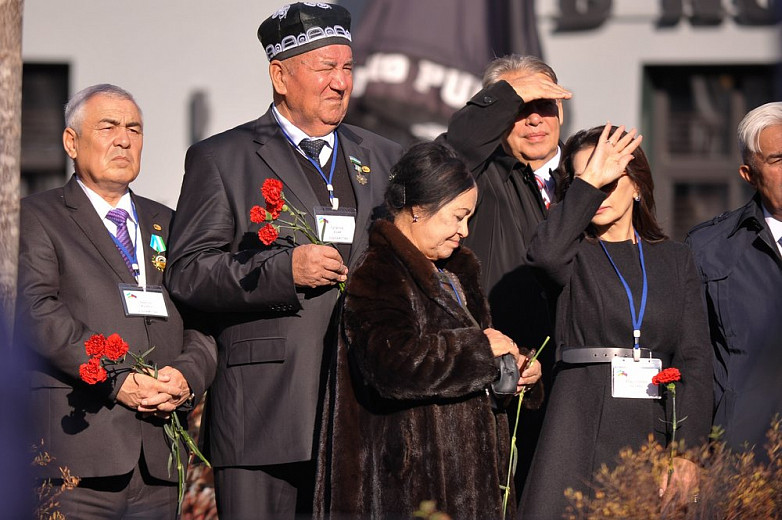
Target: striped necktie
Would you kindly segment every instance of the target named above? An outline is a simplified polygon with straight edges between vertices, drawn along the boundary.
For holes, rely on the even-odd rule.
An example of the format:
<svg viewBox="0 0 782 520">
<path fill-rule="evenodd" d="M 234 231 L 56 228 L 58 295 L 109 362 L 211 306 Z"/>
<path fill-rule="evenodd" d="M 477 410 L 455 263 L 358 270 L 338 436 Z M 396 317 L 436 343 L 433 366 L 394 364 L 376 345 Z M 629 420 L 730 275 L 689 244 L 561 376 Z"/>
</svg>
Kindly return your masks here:
<svg viewBox="0 0 782 520">
<path fill-rule="evenodd" d="M 546 209 L 549 209 L 551 202 L 550 198 L 548 194 L 545 181 L 539 176 L 535 174 L 535 178 L 542 198 L 545 205 Z"/>
<path fill-rule="evenodd" d="M 129 216 L 128 212 L 120 208 L 116 208 L 111 210 L 107 213 L 106 218 L 117 226 L 117 231 L 115 236 L 121 245 L 125 248 L 125 252 L 116 244 L 130 272 L 135 276 L 136 272 L 133 268 L 133 262 L 135 258 L 135 251 L 127 226 L 127 220 Z M 127 254 L 131 255 L 128 258 Z"/>
</svg>

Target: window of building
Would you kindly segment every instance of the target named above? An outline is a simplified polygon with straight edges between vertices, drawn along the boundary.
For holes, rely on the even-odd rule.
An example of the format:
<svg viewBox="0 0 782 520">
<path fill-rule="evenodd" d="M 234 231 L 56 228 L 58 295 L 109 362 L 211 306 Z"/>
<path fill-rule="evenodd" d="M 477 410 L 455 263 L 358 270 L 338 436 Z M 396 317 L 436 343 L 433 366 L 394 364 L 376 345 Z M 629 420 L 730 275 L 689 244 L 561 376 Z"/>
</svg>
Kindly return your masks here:
<svg viewBox="0 0 782 520">
<path fill-rule="evenodd" d="M 62 133 L 64 126 L 63 108 L 68 99 L 69 67 L 64 64 L 23 63 L 22 90 L 21 177 L 20 191 L 23 196 L 63 185 L 66 178 L 66 157 L 62 144 Z"/>
<path fill-rule="evenodd" d="M 748 200 L 754 190 L 738 176 L 738 168 L 741 162 L 736 143 L 736 127 L 747 111 L 774 100 L 774 80 L 775 70 L 773 65 L 693 66 L 646 66 L 644 72 L 644 144 L 654 172 L 658 219 L 672 239 L 683 240 L 690 228 L 723 212 L 740 206 Z"/>
</svg>

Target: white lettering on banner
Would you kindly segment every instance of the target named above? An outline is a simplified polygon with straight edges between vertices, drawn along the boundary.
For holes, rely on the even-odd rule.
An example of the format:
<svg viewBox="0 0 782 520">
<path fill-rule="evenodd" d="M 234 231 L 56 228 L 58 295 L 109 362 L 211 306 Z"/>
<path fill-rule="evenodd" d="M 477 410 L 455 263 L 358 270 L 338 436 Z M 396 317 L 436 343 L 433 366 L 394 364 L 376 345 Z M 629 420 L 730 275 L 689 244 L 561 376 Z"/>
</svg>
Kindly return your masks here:
<svg viewBox="0 0 782 520">
<path fill-rule="evenodd" d="M 433 89 L 439 90 L 439 98 L 444 104 L 455 109 L 461 108 L 481 87 L 481 80 L 472 74 L 456 68 L 452 68 L 427 60 L 420 60 L 415 68 L 410 58 L 402 54 L 387 54 L 377 53 L 370 56 L 364 66 L 357 67 L 354 72 L 354 81 L 353 96 L 360 97 L 364 94 L 369 83 L 401 84 L 410 81 L 414 90 L 422 94 L 426 94 Z M 410 78 L 411 70 L 417 70 L 414 78 Z"/>
<path fill-rule="evenodd" d="M 365 65 L 358 67 L 354 70 L 354 77 L 353 96 L 359 97 L 363 95 L 366 89 L 367 84 L 371 82 L 377 82 L 393 84 L 400 84 L 405 82 L 409 76 L 410 62 L 409 58 L 403 54 L 384 54 L 378 53 L 370 56 Z"/>
</svg>

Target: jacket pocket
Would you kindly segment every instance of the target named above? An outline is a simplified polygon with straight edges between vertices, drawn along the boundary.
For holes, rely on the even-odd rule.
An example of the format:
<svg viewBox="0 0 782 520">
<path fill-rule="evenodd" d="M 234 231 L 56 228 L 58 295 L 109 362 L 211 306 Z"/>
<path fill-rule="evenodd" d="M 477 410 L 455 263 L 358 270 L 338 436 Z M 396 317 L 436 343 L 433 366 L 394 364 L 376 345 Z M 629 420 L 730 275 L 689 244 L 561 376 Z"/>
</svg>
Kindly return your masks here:
<svg viewBox="0 0 782 520">
<path fill-rule="evenodd" d="M 258 338 L 236 341 L 230 347 L 227 359 L 227 365 L 231 366 L 271 362 L 281 362 L 285 360 L 286 343 L 285 338 L 279 337 L 272 338 Z"/>
</svg>

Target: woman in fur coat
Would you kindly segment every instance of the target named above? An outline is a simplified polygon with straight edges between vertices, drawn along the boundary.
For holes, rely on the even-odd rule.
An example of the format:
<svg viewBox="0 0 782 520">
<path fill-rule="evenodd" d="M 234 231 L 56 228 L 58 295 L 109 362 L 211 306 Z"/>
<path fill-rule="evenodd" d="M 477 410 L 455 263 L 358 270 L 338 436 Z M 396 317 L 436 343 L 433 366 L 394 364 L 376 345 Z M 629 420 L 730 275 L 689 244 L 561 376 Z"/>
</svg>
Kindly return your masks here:
<svg viewBox="0 0 782 520">
<path fill-rule="evenodd" d="M 372 227 L 367 252 L 349 279 L 343 317 L 344 332 L 329 379 L 320 448 L 315 509 L 318 518 L 411 518 L 423 500 L 435 500 L 437 509 L 459 519 L 502 517 L 502 491 L 508 466 L 509 440 L 507 418 L 489 389 L 498 374 L 495 358 L 510 353 L 521 369 L 527 360 L 510 338 L 491 328 L 488 306 L 478 282 L 479 266 L 471 251 L 458 247 L 476 203 L 477 191 L 473 178 L 451 149 L 438 143 L 422 143 L 411 148 L 394 168 L 385 201 L 393 220 L 378 220 Z M 516 388 L 537 383 L 541 375 L 539 363 L 523 369 Z M 525 403 L 529 406 L 542 397 L 542 388 L 536 387 Z M 512 518 L 516 504 L 511 504 L 507 517 Z"/>
</svg>

